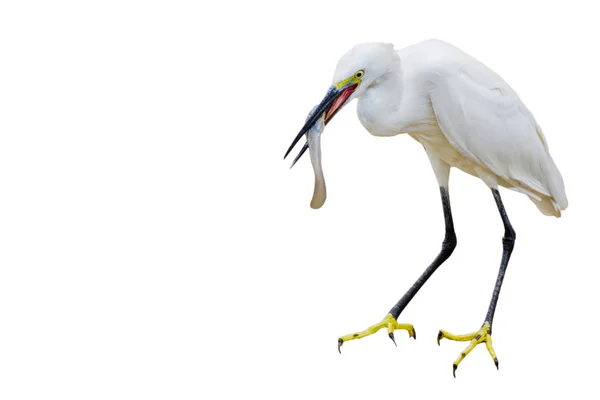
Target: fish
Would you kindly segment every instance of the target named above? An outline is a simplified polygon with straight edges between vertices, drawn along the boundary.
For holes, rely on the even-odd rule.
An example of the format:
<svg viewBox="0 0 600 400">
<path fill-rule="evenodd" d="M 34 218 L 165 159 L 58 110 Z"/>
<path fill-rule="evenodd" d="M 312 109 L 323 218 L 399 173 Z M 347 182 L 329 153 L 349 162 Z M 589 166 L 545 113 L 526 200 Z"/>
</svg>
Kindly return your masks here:
<svg viewBox="0 0 600 400">
<path fill-rule="evenodd" d="M 299 159 L 300 159 L 307 149 L 309 150 L 311 162 L 314 173 L 314 185 L 313 196 L 310 205 L 312 209 L 318 209 L 322 207 L 326 200 L 326 186 L 321 159 L 321 143 L 320 139 L 325 127 L 325 111 L 321 115 L 309 129 L 306 134 L 307 141 L 299 153 L 294 160 L 290 168 L 294 166 Z M 315 106 L 308 115 L 306 121 L 312 118 L 317 106 Z"/>
<path fill-rule="evenodd" d="M 312 209 L 318 209 L 322 207 L 326 200 L 326 186 L 321 158 L 321 135 L 324 130 L 325 124 L 325 114 L 324 112 L 307 133 L 307 139 L 308 141 L 310 158 L 314 173 L 314 185 L 313 196 L 310 205 Z"/>
</svg>

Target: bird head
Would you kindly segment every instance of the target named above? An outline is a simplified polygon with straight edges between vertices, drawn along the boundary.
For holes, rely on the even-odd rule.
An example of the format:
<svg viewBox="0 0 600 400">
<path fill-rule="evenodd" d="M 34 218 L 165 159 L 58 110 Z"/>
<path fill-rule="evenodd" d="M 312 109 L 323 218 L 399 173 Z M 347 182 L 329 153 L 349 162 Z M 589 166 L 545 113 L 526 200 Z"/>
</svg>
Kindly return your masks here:
<svg viewBox="0 0 600 400">
<path fill-rule="evenodd" d="M 320 149 L 320 136 L 326 124 L 348 103 L 361 95 L 385 75 L 399 69 L 400 59 L 394 49 L 393 45 L 384 43 L 363 43 L 355 46 L 342 56 L 337 65 L 334 75 L 332 84 L 323 99 L 309 114 L 304 125 L 291 144 L 284 157 L 284 160 L 301 138 L 306 135 L 307 141 L 293 162 L 292 167 L 309 148 L 312 164 L 315 175 L 315 187 L 311 204 L 311 208 L 320 208 L 324 203 L 326 198 L 325 183 L 321 164 Z"/>
<path fill-rule="evenodd" d="M 393 71 L 397 71 L 400 66 L 400 59 L 392 44 L 382 43 L 363 43 L 355 46 L 342 56 L 338 62 L 333 78 L 333 82 L 332 86 L 341 91 L 349 85 L 357 84 L 356 88 L 342 105 L 340 103 L 340 108 L 362 94 L 382 77 Z"/>
</svg>

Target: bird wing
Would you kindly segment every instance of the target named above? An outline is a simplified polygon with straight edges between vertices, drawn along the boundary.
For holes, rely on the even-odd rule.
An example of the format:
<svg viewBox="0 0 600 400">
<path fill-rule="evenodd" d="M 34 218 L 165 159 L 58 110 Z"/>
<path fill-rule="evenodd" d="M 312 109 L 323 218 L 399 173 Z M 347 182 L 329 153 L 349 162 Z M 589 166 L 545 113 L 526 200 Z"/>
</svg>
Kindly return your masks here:
<svg viewBox="0 0 600 400">
<path fill-rule="evenodd" d="M 549 153 L 547 142 L 533 116 L 509 85 L 492 71 L 482 66 L 470 70 L 457 68 L 451 73 L 437 75 L 436 83 L 430 93 L 430 100 L 441 130 L 452 146 L 464 156 L 485 168 L 512 185 L 533 191 L 537 194 L 553 197 L 562 210 L 566 208 L 567 202 L 562 178 Z"/>
</svg>

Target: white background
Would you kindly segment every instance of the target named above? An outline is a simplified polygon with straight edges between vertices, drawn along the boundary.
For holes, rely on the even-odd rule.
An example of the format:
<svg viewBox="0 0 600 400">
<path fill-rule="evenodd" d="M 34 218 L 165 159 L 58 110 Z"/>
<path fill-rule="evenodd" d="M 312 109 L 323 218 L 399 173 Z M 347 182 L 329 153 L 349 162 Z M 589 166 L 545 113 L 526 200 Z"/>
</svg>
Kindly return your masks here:
<svg viewBox="0 0 600 400">
<path fill-rule="evenodd" d="M 488 399 L 560 396 L 596 398 L 598 371 L 598 221 L 597 170 L 599 74 L 597 12 L 586 2 L 571 1 L 554 6 L 549 2 L 371 1 L 356 2 L 160 2 L 156 1 L 50 2 L 3 2 L 0 12 L 0 399 L 210 399 L 435 398 Z M 387 41 L 399 48 L 433 37 L 451 42 L 490 66 L 509 82 L 537 117 L 565 180 L 570 206 L 561 219 L 544 217 L 525 196 L 503 190 L 502 195 L 518 238 L 497 309 L 493 339 L 500 362 L 499 372 L 482 345 L 470 354 L 452 378 L 452 363 L 465 344 L 447 341 L 435 345 L 439 328 L 462 334 L 479 329 L 485 315 L 500 261 L 502 226 L 491 194 L 482 182 L 453 169 L 450 188 L 458 241 L 456 251 L 412 301 L 399 320 L 416 325 L 417 341 L 398 331 L 396 349 L 384 332 L 346 345 L 337 354 L 337 337 L 369 326 L 383 317 L 439 251 L 443 235 L 443 218 L 437 185 L 423 149 L 409 137 L 373 138 L 360 126 L 353 102 L 335 117 L 322 138 L 329 199 L 318 212 L 308 208 L 314 179 L 307 156 L 291 172 L 282 157 L 310 109 L 327 91 L 338 58 L 351 46 L 362 41 Z"/>
</svg>

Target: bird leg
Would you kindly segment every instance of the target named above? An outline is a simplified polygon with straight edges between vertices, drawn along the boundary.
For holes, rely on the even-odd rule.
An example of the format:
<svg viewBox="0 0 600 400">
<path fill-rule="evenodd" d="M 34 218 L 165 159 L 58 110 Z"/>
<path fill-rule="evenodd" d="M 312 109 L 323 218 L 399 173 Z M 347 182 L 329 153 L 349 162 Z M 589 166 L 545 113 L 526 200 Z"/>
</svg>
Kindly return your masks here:
<svg viewBox="0 0 600 400">
<path fill-rule="evenodd" d="M 464 350 L 453 364 L 453 374 L 456 378 L 456 370 L 461 361 L 479 344 L 485 342 L 488 351 L 493 359 L 498 370 L 499 364 L 497 357 L 493 348 L 491 336 L 493 319 L 500 291 L 507 267 L 515 242 L 516 234 L 510 223 L 505 210 L 498 190 L 494 188 L 492 191 L 494 197 L 504 225 L 505 231 L 503 239 L 503 252 L 499 272 L 488 311 L 481 329 L 479 331 L 465 335 L 454 335 L 442 330 L 439 331 L 437 339 L 439 346 L 441 338 L 445 338 L 456 341 L 471 341 L 468 347 Z"/>
<path fill-rule="evenodd" d="M 399 324 L 397 320 L 400 314 L 428 279 L 435 271 L 452 253 L 456 245 L 456 236 L 454 230 L 449 198 L 448 189 L 446 186 L 440 186 L 440 191 L 442 199 L 446 229 L 445 238 L 443 242 L 441 251 L 435 259 L 400 300 L 392 308 L 382 321 L 370 327 L 363 331 L 343 336 L 338 339 L 338 349 L 339 351 L 344 342 L 368 336 L 387 326 L 389 336 L 396 345 L 393 333 L 394 329 L 406 329 L 409 333 L 409 337 L 417 338 L 413 326 L 409 324 Z"/>
</svg>

